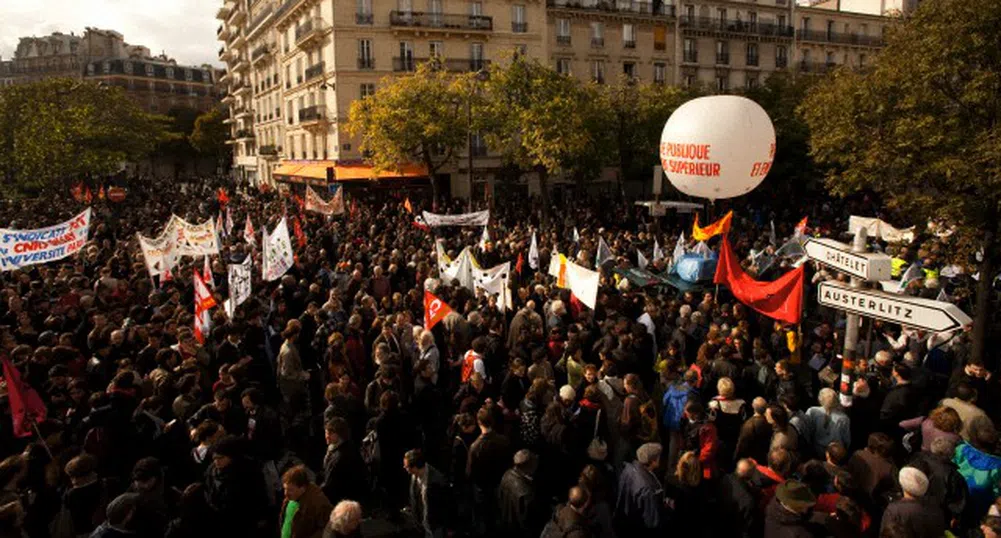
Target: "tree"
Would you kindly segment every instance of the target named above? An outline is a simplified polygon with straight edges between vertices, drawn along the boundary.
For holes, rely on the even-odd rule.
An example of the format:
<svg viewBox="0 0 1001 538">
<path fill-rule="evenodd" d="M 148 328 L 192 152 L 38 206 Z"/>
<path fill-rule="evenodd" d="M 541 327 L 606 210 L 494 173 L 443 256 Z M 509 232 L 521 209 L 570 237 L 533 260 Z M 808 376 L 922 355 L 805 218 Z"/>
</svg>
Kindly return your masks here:
<svg viewBox="0 0 1001 538">
<path fill-rule="evenodd" d="M 51 79 L 31 84 L 10 86 L 0 90 L 0 175 L 3 179 L 2 191 L 9 196 L 36 194 L 46 188 L 63 188 L 88 176 L 108 174 L 118 170 L 121 163 L 147 156 L 166 135 L 163 119 L 144 113 L 120 88 L 103 86 L 67 79 Z"/>
<path fill-rule="evenodd" d="M 185 107 L 176 107 L 169 110 L 166 115 L 168 119 L 167 130 L 165 138 L 155 149 L 155 154 L 171 160 L 173 164 L 175 178 L 178 176 L 180 169 L 185 161 L 190 161 L 196 157 L 196 151 L 188 139 L 193 131 L 199 114 L 197 110 Z"/>
<path fill-rule="evenodd" d="M 686 101 L 697 96 L 695 91 L 660 84 L 640 85 L 622 79 L 619 83 L 600 87 L 601 109 L 604 115 L 603 130 L 608 138 L 609 151 L 620 170 L 620 178 L 639 177 L 649 177 L 650 167 L 657 163 L 660 138 L 664 125 L 675 109 Z"/>
<path fill-rule="evenodd" d="M 203 113 L 195 119 L 193 129 L 188 137 L 189 143 L 199 154 L 215 157 L 221 161 L 226 159 L 231 153 L 230 146 L 226 144 L 230 134 L 230 128 L 223 122 L 226 117 L 226 113 L 220 106 Z"/>
<path fill-rule="evenodd" d="M 841 196 L 869 188 L 883 195 L 892 209 L 920 224 L 930 217 L 955 226 L 957 234 L 969 245 L 983 250 L 975 301 L 975 319 L 972 338 L 972 357 L 984 358 L 993 276 L 997 273 L 1001 208 L 1001 140 L 998 129 L 1001 105 L 1001 14 L 995 0 L 942 0 L 922 3 L 910 19 L 890 30 L 887 47 L 876 57 L 873 66 L 864 72 L 839 71 L 833 78 L 812 88 L 800 110 L 811 131 L 810 152 L 819 163 L 831 167 L 826 179 L 830 188 Z"/>
<path fill-rule="evenodd" d="M 474 74 L 457 75 L 446 72 L 440 62 L 428 62 L 418 66 L 415 73 L 400 77 L 382 86 L 370 97 L 354 101 L 351 106 L 346 131 L 352 136 L 360 137 L 360 149 L 376 170 L 394 170 L 402 163 L 415 162 L 425 165 L 431 180 L 433 197 L 437 200 L 437 173 L 452 160 L 458 149 L 467 145 L 468 122 L 467 108 L 473 98 Z"/>
<path fill-rule="evenodd" d="M 485 85 L 485 100 L 481 126 L 486 135 L 488 145 L 500 151 L 505 161 L 527 171 L 534 171 L 538 174 L 543 208 L 543 221 L 548 220 L 548 176 L 561 171 L 572 172 L 575 164 L 588 158 L 589 154 L 599 148 L 600 129 L 595 129 L 598 112 L 598 94 L 592 85 L 582 85 L 575 79 L 559 74 L 535 60 L 516 55 L 509 64 L 493 66 Z"/>
</svg>

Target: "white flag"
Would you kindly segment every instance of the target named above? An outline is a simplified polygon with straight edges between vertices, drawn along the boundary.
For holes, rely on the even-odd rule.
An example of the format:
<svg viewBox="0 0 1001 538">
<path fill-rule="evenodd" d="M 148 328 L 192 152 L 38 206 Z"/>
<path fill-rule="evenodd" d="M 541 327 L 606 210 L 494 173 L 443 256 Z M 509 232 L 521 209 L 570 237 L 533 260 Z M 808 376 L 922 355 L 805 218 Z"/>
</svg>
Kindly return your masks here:
<svg viewBox="0 0 1001 538">
<path fill-rule="evenodd" d="M 226 208 L 225 233 L 228 237 L 232 234 L 234 227 L 234 222 L 232 218 L 231 208 L 228 204 Z"/>
<path fill-rule="evenodd" d="M 909 266 L 909 267 L 902 276 L 897 293 L 903 293 L 910 282 L 921 279 L 923 276 L 923 272 L 916 261 Z"/>
<path fill-rule="evenodd" d="M 580 235 L 578 231 L 577 227 L 574 227 L 573 234 L 573 241 L 579 243 L 580 239 Z"/>
<path fill-rule="evenodd" d="M 605 264 L 606 262 L 614 260 L 615 257 L 610 248 L 604 240 L 602 236 L 599 236 L 599 242 L 596 255 L 596 267 L 599 268 Z"/>
<path fill-rule="evenodd" d="M 267 240 L 263 248 L 263 254 L 265 261 L 264 280 L 271 281 L 278 279 L 292 267 L 294 260 L 286 220 L 284 216 L 272 233 L 267 235 Z"/>
<path fill-rule="evenodd" d="M 777 236 L 775 228 L 774 220 L 770 220 L 770 230 L 769 241 L 772 246 L 777 246 Z"/>
<path fill-rule="evenodd" d="M 247 243 L 253 246 L 256 245 L 255 233 L 250 217 L 249 212 L 246 219 L 244 234 L 244 238 Z"/>
<path fill-rule="evenodd" d="M 484 226 L 479 243 L 478 248 L 482 251 L 486 250 L 486 244 L 491 240 L 489 235 L 487 226 Z"/>
<path fill-rule="evenodd" d="M 941 288 L 936 298 L 936 301 L 945 302 L 951 302 L 951 301 L 947 293 L 946 293 L 944 288 Z"/>
<path fill-rule="evenodd" d="M 252 257 L 248 255 L 242 263 L 238 264 L 229 264 L 228 271 L 229 298 L 226 302 L 227 313 L 232 318 L 232 314 L 235 308 L 247 300 L 251 296 L 252 264 Z"/>
<path fill-rule="evenodd" d="M 653 253 L 653 262 L 656 263 L 664 258 L 664 254 L 661 248 L 657 239 L 655 238 Z"/>
<path fill-rule="evenodd" d="M 207 286 L 214 290 L 216 287 L 212 270 L 210 262 L 208 256 L 204 256 L 203 271 L 203 278 Z"/>
<path fill-rule="evenodd" d="M 672 256 L 672 266 L 676 265 L 686 253 L 686 244 L 683 231 L 679 236 L 673 251 Z"/>
<path fill-rule="evenodd" d="M 640 250 L 637 250 L 637 264 L 640 269 L 646 269 L 649 262 Z"/>
<path fill-rule="evenodd" d="M 535 270 L 539 269 L 540 262 L 539 257 L 540 259 L 537 243 L 536 234 L 533 230 L 531 242 L 528 259 L 529 265 L 531 269 Z"/>
<path fill-rule="evenodd" d="M 694 253 L 698 254 L 707 259 L 711 257 L 711 250 L 704 241 L 700 241 L 696 246 L 694 250 Z"/>
</svg>

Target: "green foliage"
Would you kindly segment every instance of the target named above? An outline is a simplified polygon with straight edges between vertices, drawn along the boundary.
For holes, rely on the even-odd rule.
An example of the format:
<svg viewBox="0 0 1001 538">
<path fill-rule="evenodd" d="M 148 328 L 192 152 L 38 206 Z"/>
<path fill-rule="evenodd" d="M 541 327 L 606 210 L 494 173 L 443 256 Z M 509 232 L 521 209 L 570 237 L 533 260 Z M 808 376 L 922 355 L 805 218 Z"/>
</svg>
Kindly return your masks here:
<svg viewBox="0 0 1001 538">
<path fill-rule="evenodd" d="M 198 116 L 195 120 L 188 141 L 195 150 L 202 155 L 215 156 L 219 158 L 224 158 L 230 154 L 230 147 L 226 143 L 230 134 L 230 128 L 222 122 L 226 117 L 224 110 L 219 106 Z"/>
<path fill-rule="evenodd" d="M 155 153 L 180 160 L 195 158 L 196 151 L 190 142 L 189 138 L 195 127 L 196 121 L 199 116 L 199 111 L 184 107 L 177 107 L 168 111 L 166 116 L 167 130 L 165 138 L 156 148 Z"/>
<path fill-rule="evenodd" d="M 449 73 L 436 64 L 426 63 L 417 67 L 416 73 L 384 82 L 373 96 L 353 102 L 350 109 L 349 120 L 345 127 L 348 134 L 360 137 L 360 149 L 377 170 L 394 170 L 400 163 L 415 162 L 425 164 L 432 179 L 432 187 L 436 186 L 434 179 L 438 171 L 450 161 L 457 150 L 467 144 L 468 122 L 467 108 L 474 97 L 474 74 L 457 76 Z"/>
<path fill-rule="evenodd" d="M 26 85 L 9 86 L 0 91 L 0 175 L 3 179 L 3 192 L 8 196 L 36 193 L 47 187 L 64 187 L 87 176 L 111 173 L 123 162 L 140 158 L 150 153 L 166 136 L 164 123 L 159 118 L 143 113 L 121 88 L 107 87 L 66 79 L 53 79 Z"/>
</svg>

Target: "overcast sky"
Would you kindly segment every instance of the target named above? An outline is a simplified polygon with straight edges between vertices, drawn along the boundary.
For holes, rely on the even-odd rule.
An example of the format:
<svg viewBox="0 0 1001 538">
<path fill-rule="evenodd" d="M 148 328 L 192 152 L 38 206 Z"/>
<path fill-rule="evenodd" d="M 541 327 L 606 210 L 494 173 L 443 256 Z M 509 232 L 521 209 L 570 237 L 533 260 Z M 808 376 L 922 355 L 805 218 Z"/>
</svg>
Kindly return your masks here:
<svg viewBox="0 0 1001 538">
<path fill-rule="evenodd" d="M 129 44 L 147 46 L 153 54 L 165 52 L 182 64 L 197 65 L 208 63 L 222 67 L 216 54 L 221 44 L 216 39 L 216 30 L 219 23 L 215 18 L 215 13 L 223 0 L 0 0 L 0 55 L 5 59 L 12 57 L 20 37 L 47 35 L 55 31 L 80 35 L 87 26 L 116 30 L 121 33 Z"/>
</svg>

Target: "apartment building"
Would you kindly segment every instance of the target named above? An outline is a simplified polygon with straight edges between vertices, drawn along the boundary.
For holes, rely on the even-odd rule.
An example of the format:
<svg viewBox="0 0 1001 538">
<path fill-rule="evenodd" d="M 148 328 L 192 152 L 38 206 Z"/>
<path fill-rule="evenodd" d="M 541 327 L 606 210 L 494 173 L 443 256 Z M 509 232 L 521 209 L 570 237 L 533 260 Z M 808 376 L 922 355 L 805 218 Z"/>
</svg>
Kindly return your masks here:
<svg viewBox="0 0 1001 538">
<path fill-rule="evenodd" d="M 541 60 L 559 72 L 597 83 L 613 83 L 625 78 L 643 82 L 707 87 L 720 92 L 755 86 L 776 70 L 790 69 L 803 74 L 824 73 L 835 65 L 862 66 L 881 45 L 884 27 L 891 23 L 890 17 L 842 12 L 833 1 L 811 7 L 797 5 L 791 0 L 726 0 L 681 2 L 660 0 L 467 0 L 359 0 L 335 10 L 333 0 L 226 0 L 219 10 L 220 59 L 226 62 L 229 92 L 224 101 L 230 108 L 235 163 L 240 178 L 271 183 L 276 180 L 325 182 L 325 168 L 361 164 L 357 143 L 338 128 L 348 117 L 351 103 L 372 93 L 385 79 L 413 71 L 419 63 L 438 56 L 452 72 L 479 71 L 516 53 Z M 471 144 L 476 182 L 488 181 L 500 162 L 489 154 L 479 136 Z M 465 196 L 470 190 L 466 150 L 447 173 L 453 195 Z"/>
<path fill-rule="evenodd" d="M 85 67 L 84 73 L 85 80 L 123 88 L 129 96 L 148 112 L 163 114 L 174 108 L 183 107 L 203 111 L 211 110 L 218 101 L 215 86 L 215 72 L 210 66 L 196 67 L 179 66 L 175 62 L 162 58 L 142 59 L 110 59 L 88 62 Z"/>
</svg>

